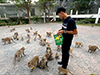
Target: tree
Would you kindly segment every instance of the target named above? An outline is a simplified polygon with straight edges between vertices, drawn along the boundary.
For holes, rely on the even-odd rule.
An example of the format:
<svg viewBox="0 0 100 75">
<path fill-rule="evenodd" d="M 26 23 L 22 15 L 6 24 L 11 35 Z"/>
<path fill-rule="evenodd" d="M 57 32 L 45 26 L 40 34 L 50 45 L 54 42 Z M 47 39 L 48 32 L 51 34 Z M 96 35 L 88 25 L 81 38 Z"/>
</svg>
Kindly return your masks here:
<svg viewBox="0 0 100 75">
<path fill-rule="evenodd" d="M 27 14 L 29 22 L 29 25 L 31 23 L 30 18 L 29 11 L 30 13 L 30 8 L 32 5 L 32 0 L 9 0 L 14 3 L 17 7 L 24 8 L 27 10 Z"/>
<path fill-rule="evenodd" d="M 41 10 L 39 11 L 43 11 L 46 15 L 47 17 L 48 15 L 48 20 L 49 22 L 49 17 L 51 9 L 54 7 L 54 3 L 53 5 L 54 1 L 54 0 L 40 0 L 36 2 L 35 2 L 37 6 L 38 4 L 38 8 Z"/>
<path fill-rule="evenodd" d="M 7 3 L 7 1 L 5 0 L 0 0 L 0 3 Z"/>
</svg>

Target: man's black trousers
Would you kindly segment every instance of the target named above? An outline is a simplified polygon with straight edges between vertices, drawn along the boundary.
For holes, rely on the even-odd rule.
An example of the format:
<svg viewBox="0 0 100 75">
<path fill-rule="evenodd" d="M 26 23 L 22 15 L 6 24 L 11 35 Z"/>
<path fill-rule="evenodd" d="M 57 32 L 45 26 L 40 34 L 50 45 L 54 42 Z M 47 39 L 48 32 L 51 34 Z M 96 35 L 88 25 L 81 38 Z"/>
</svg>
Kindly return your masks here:
<svg viewBox="0 0 100 75">
<path fill-rule="evenodd" d="M 62 68 L 67 68 L 69 59 L 69 52 L 72 40 L 63 39 L 62 50 Z"/>
</svg>

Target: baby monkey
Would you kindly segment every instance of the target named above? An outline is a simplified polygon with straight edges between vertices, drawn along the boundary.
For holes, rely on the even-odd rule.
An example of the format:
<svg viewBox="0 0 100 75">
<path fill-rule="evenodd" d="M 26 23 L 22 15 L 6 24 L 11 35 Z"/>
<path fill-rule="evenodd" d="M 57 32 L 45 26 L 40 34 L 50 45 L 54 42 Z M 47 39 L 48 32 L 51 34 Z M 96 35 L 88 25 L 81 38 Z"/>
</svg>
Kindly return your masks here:
<svg viewBox="0 0 100 75">
<path fill-rule="evenodd" d="M 88 52 L 93 53 L 98 49 L 100 52 L 100 50 L 97 46 L 93 45 L 89 45 L 88 47 L 88 49 L 89 47 Z"/>
<path fill-rule="evenodd" d="M 42 69 L 47 69 L 47 71 L 49 71 L 48 66 L 47 58 L 45 56 L 43 57 L 42 58 L 42 59 L 39 64 L 39 67 Z"/>
<path fill-rule="evenodd" d="M 31 38 L 29 33 L 28 35 L 27 33 L 27 37 L 30 38 Z"/>
<path fill-rule="evenodd" d="M 33 30 L 32 26 L 31 28 L 30 26 L 30 30 Z"/>
<path fill-rule="evenodd" d="M 25 48 L 26 47 L 23 47 L 15 53 L 15 61 L 17 57 L 19 62 L 20 60 L 20 55 L 22 58 L 22 54 L 25 56 L 24 52 Z"/>
<path fill-rule="evenodd" d="M 38 31 L 36 31 L 35 30 L 34 35 L 37 35 L 38 33 Z"/>
<path fill-rule="evenodd" d="M 83 46 L 82 42 L 76 42 L 75 45 L 75 47 L 80 48 L 78 47 L 83 47 Z"/>
<path fill-rule="evenodd" d="M 25 42 L 30 43 L 30 39 L 29 39 Z"/>
</svg>

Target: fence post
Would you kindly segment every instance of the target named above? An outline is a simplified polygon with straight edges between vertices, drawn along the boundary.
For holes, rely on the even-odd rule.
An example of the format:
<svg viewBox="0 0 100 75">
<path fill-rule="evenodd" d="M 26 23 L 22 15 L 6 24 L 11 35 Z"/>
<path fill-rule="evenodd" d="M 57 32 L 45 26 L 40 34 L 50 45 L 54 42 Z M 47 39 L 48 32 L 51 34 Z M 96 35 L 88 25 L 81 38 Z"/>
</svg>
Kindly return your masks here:
<svg viewBox="0 0 100 75">
<path fill-rule="evenodd" d="M 76 12 L 76 15 L 78 15 L 78 9 Z"/>
<path fill-rule="evenodd" d="M 96 16 L 95 24 L 97 24 L 99 19 L 100 13 L 100 7 L 98 10 L 97 18 Z"/>
<path fill-rule="evenodd" d="M 44 14 L 44 24 L 45 22 L 45 12 Z"/>
<path fill-rule="evenodd" d="M 73 11 L 74 10 L 71 10 L 70 15 L 72 15 Z"/>
</svg>

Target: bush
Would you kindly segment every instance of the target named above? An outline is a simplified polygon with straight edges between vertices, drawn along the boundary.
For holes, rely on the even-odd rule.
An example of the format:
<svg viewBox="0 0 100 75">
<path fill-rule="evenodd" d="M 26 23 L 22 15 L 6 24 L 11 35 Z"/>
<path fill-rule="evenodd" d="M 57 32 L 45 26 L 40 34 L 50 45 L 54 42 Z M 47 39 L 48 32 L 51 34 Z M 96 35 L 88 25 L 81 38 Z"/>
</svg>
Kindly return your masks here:
<svg viewBox="0 0 100 75">
<path fill-rule="evenodd" d="M 34 15 L 36 16 L 33 16 L 33 22 L 36 23 L 40 22 L 40 17 L 38 15 Z"/>
</svg>

